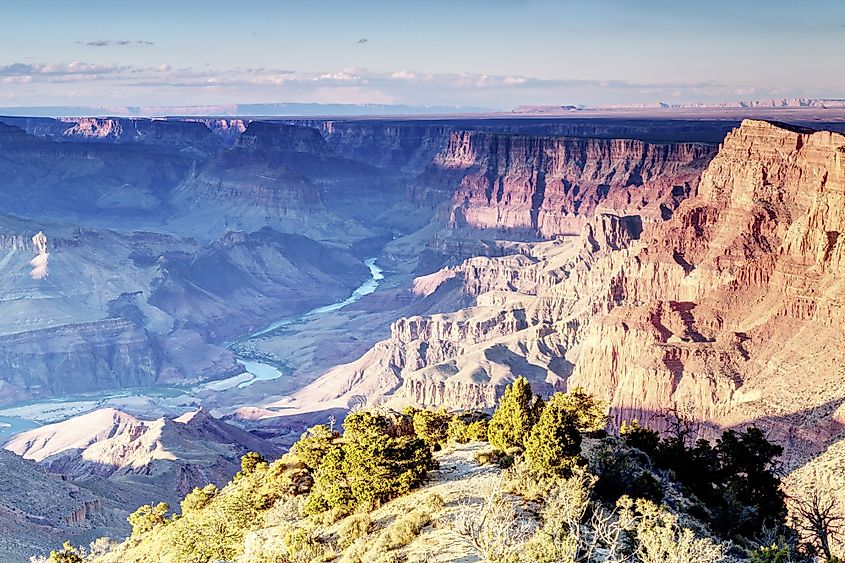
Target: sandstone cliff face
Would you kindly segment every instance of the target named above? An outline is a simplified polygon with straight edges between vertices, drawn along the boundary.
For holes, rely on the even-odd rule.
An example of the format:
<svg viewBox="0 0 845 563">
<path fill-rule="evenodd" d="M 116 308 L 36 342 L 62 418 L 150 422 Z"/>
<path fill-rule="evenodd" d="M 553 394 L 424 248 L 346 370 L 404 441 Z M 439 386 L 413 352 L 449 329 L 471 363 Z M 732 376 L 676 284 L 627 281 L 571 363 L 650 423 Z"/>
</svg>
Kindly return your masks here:
<svg viewBox="0 0 845 563">
<path fill-rule="evenodd" d="M 622 215 L 637 213 L 648 219 L 667 219 L 683 199 L 695 191 L 700 173 L 715 152 L 712 146 L 700 144 L 652 144 L 631 140 L 527 137 L 467 131 L 452 133 L 447 146 L 420 179 L 414 195 L 418 200 L 434 202 L 444 198 L 451 198 L 449 220 L 453 226 L 506 231 L 543 237 L 578 234 L 596 212 L 601 211 Z"/>
<path fill-rule="evenodd" d="M 659 425 L 654 416 L 676 406 L 691 417 L 717 425 L 761 423 L 798 456 L 820 450 L 840 433 L 841 423 L 830 418 L 845 396 L 838 342 L 843 320 L 842 233 L 845 203 L 845 136 L 747 120 L 728 136 L 704 172 L 695 194 L 681 201 L 665 221 L 654 217 L 648 201 L 632 215 L 595 212 L 577 235 L 549 242 L 512 244 L 510 256 L 475 258 L 416 280 L 414 292 L 428 296 L 447 281 L 461 280 L 461 290 L 475 297 L 477 306 L 451 314 L 406 319 L 393 323 L 391 336 L 351 365 L 338 367 L 299 396 L 305 402 L 317 397 L 353 403 L 365 399 L 462 407 L 492 406 L 501 387 L 517 375 L 528 375 L 541 390 L 581 386 L 610 402 L 613 423 L 634 417 Z M 469 169 L 479 160 L 471 138 L 455 137 L 448 166 Z M 627 195 L 619 208 L 629 211 Z"/>
<path fill-rule="evenodd" d="M 845 211 L 845 135 L 813 132 L 762 122 L 747 121 L 728 136 L 701 180 L 698 197 L 684 202 L 670 221 L 658 226 L 643 240 L 641 250 L 619 271 L 619 302 L 631 308 L 616 310 L 590 328 L 572 380 L 610 396 L 619 413 L 644 414 L 677 403 L 688 404 L 694 415 L 703 419 L 729 423 L 771 416 L 773 411 L 787 415 L 810 412 L 843 398 L 838 352 L 831 346 L 842 322 L 841 293 L 842 243 L 840 237 Z M 605 369 L 612 357 L 618 368 L 610 372 Z M 631 317 L 644 319 L 639 325 L 629 322 Z"/>
<path fill-rule="evenodd" d="M 212 123 L 206 123 L 199 120 L 109 118 L 86 117 L 57 119 L 30 117 L 0 117 L 0 121 L 19 127 L 31 135 L 61 142 L 111 144 L 143 144 L 153 146 L 170 147 L 200 155 L 212 154 L 227 144 L 225 132 L 229 124 L 227 120 L 218 120 L 213 124 L 215 129 L 222 132 L 218 134 L 212 130 Z M 221 121 L 225 121 L 226 128 L 222 125 Z"/>
<path fill-rule="evenodd" d="M 66 325 L 0 336 L 0 387 L 7 393 L 0 402 L 11 402 L 16 397 L 49 396 L 115 388 L 148 386 L 155 383 L 159 369 L 155 345 L 147 333 L 131 322 L 121 319 L 107 319 L 102 321 Z"/>
</svg>

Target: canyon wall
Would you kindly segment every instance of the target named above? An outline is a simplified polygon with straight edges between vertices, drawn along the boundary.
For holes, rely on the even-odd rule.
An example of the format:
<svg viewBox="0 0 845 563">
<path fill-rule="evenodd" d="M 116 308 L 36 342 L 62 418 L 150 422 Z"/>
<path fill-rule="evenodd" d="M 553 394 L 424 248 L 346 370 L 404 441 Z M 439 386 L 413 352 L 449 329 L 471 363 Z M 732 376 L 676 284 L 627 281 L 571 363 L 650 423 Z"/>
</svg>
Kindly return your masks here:
<svg viewBox="0 0 845 563">
<path fill-rule="evenodd" d="M 578 234 L 598 211 L 620 215 L 637 214 L 648 220 L 666 220 L 682 200 L 695 192 L 700 173 L 716 151 L 711 145 L 687 143 L 653 144 L 623 139 L 552 138 L 497 134 L 473 131 L 452 132 L 446 146 L 418 180 L 414 196 L 420 200 L 433 202 L 449 198 L 448 220 L 453 226 L 548 238 L 553 236 Z"/>
<path fill-rule="evenodd" d="M 390 336 L 352 364 L 337 367 L 297 396 L 304 403 L 322 399 L 336 406 L 366 402 L 414 403 L 462 408 L 491 407 L 506 382 L 525 374 L 540 391 L 580 386 L 610 402 L 613 424 L 635 417 L 660 427 L 660 415 L 675 407 L 694 419 L 716 425 L 762 424 L 789 447 L 790 460 L 821 450 L 838 436 L 842 425 L 834 415 L 845 398 L 839 341 L 843 319 L 843 221 L 845 217 L 845 135 L 747 120 L 727 136 L 714 157 L 705 146 L 662 148 L 613 141 L 582 164 L 581 153 L 567 148 L 570 161 L 542 166 L 542 171 L 571 171 L 611 179 L 602 201 L 595 181 L 578 210 L 579 234 L 545 242 L 512 243 L 509 256 L 474 258 L 415 280 L 414 293 L 429 295 L 457 279 L 462 291 L 475 297 L 476 306 L 453 313 L 395 321 Z M 544 140 L 518 141 L 481 143 L 470 134 L 457 134 L 438 166 L 464 171 L 457 194 L 464 194 L 462 212 L 482 227 L 519 227 L 549 235 L 569 230 L 565 213 L 542 222 L 543 202 L 529 198 L 538 177 L 536 163 L 551 162 Z M 682 180 L 688 188 L 667 215 L 659 213 L 659 195 Z M 613 159 L 615 148 L 639 146 L 638 159 Z M 513 164 L 513 155 L 539 155 L 528 167 Z M 692 163 L 709 161 L 699 180 Z M 507 198 L 518 186 L 523 196 Z M 636 170 L 643 183 L 630 181 Z M 542 225 L 556 225 L 550 234 Z M 512 174 L 498 175 L 501 166 Z"/>
</svg>

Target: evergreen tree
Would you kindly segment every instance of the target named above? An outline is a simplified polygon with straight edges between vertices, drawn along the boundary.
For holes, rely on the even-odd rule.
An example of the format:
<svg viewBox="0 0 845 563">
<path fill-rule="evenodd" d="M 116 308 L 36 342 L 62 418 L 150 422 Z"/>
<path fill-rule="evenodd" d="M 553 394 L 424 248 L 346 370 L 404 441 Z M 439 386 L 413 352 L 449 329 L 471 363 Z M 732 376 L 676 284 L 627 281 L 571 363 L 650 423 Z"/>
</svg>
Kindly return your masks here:
<svg viewBox="0 0 845 563">
<path fill-rule="evenodd" d="M 132 528 L 132 536 L 138 536 L 148 532 L 157 527 L 165 525 L 168 521 L 166 515 L 170 508 L 168 503 L 162 502 L 154 506 L 148 504 L 140 507 L 127 518 Z"/>
<path fill-rule="evenodd" d="M 291 450 L 298 460 L 304 464 L 309 470 L 314 471 L 319 467 L 324 457 L 332 447 L 334 442 L 340 435 L 325 425 L 318 425 L 308 429 L 301 437 L 299 441 L 294 444 Z"/>
<path fill-rule="evenodd" d="M 84 559 L 79 550 L 74 547 L 70 542 L 65 542 L 61 551 L 52 551 L 48 560 L 49 563 L 83 563 Z"/>
<path fill-rule="evenodd" d="M 449 436 L 450 422 L 452 422 L 452 417 L 443 409 L 435 411 L 429 410 L 418 410 L 413 416 L 413 421 L 414 431 L 417 436 L 426 442 L 427 445 L 433 449 L 437 448 L 446 444 Z M 453 434 L 457 426 L 452 423 Z"/>
<path fill-rule="evenodd" d="M 496 410 L 488 426 L 488 438 L 491 445 L 503 452 L 516 447 L 523 448 L 525 440 L 538 417 L 539 403 L 532 394 L 530 385 L 526 378 L 520 376 L 512 384 L 507 386 Z"/>
<path fill-rule="evenodd" d="M 577 462 L 580 454 L 581 436 L 578 429 L 579 419 L 577 410 L 573 410 L 571 398 L 567 395 L 562 393 L 556 393 L 546 404 L 537 423 L 531 430 L 529 436 L 525 442 L 525 458 L 537 472 L 549 475 L 567 475 Z"/>
</svg>

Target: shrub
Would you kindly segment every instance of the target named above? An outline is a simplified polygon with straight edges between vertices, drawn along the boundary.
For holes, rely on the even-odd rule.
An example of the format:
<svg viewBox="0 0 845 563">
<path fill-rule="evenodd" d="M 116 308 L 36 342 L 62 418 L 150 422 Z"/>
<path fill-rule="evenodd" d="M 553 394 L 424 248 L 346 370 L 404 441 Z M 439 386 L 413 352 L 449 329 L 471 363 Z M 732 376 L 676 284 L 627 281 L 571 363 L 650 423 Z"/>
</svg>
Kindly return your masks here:
<svg viewBox="0 0 845 563">
<path fill-rule="evenodd" d="M 351 515 L 345 519 L 338 529 L 338 544 L 341 549 L 345 549 L 351 545 L 358 539 L 366 535 L 372 526 L 372 522 L 369 514 L 361 513 Z"/>
<path fill-rule="evenodd" d="M 512 384 L 508 385 L 488 426 L 488 436 L 490 443 L 494 448 L 505 451 L 513 447 L 522 447 L 525 439 L 538 418 L 538 413 L 541 408 L 541 401 L 533 396 L 530 385 L 525 377 L 519 377 Z"/>
<path fill-rule="evenodd" d="M 441 447 L 447 443 L 449 429 L 452 418 L 445 410 L 441 409 L 436 411 L 430 410 L 418 410 L 413 416 L 413 425 L 415 434 L 427 444 L 432 449 Z"/>
<path fill-rule="evenodd" d="M 422 509 L 416 509 L 400 517 L 387 527 L 384 533 L 384 544 L 387 549 L 396 549 L 409 544 L 417 537 L 422 529 L 431 522 L 431 514 Z"/>
<path fill-rule="evenodd" d="M 469 441 L 488 441 L 488 421 L 482 419 L 470 423 L 467 428 L 467 437 Z"/>
<path fill-rule="evenodd" d="M 433 513 L 437 513 L 441 511 L 445 508 L 445 502 L 443 498 L 439 494 L 435 493 L 428 493 L 422 500 L 421 505 L 427 508 Z"/>
<path fill-rule="evenodd" d="M 447 437 L 448 442 L 452 442 L 462 444 L 469 442 L 471 440 L 469 436 L 469 424 L 459 416 L 453 416 L 448 424 Z"/>
<path fill-rule="evenodd" d="M 572 412 L 575 418 L 575 424 L 579 431 L 584 432 L 597 432 L 603 430 L 607 424 L 606 407 L 605 403 L 598 401 L 592 396 L 584 392 L 582 388 L 576 388 L 566 393 L 561 393 L 555 394 L 562 396 L 558 400 L 559 407 Z"/>
<path fill-rule="evenodd" d="M 623 422 L 620 427 L 620 435 L 628 446 L 642 451 L 651 456 L 656 452 L 660 441 L 659 433 L 655 431 L 640 425 L 637 419 L 633 419 L 631 423 Z"/>
<path fill-rule="evenodd" d="M 483 465 L 498 463 L 498 460 L 502 454 L 502 453 L 497 450 L 482 450 L 474 453 L 473 458 L 476 463 Z"/>
<path fill-rule="evenodd" d="M 52 551 L 48 560 L 51 563 L 83 563 L 84 559 L 82 553 L 69 542 L 65 542 L 61 551 Z"/>
<path fill-rule="evenodd" d="M 286 533 L 283 540 L 288 552 L 288 559 L 294 563 L 307 563 L 315 560 L 319 561 L 328 560 L 330 555 L 327 546 L 321 543 L 310 531 L 303 528 L 294 528 Z"/>
<path fill-rule="evenodd" d="M 255 452 L 249 452 L 241 457 L 241 469 L 234 478 L 239 479 L 252 474 L 260 467 L 267 467 L 267 460 L 259 453 Z"/>
<path fill-rule="evenodd" d="M 335 440 L 339 437 L 338 433 L 333 431 L 327 425 L 318 425 L 308 429 L 292 447 L 291 452 L 295 457 L 311 471 L 316 470 L 324 457 L 332 447 Z"/>
<path fill-rule="evenodd" d="M 709 538 L 697 538 L 691 529 L 679 527 L 677 516 L 650 501 L 640 499 L 636 504 L 639 520 L 636 527 L 636 554 L 641 563 L 664 563 L 668 561 L 686 561 L 700 563 L 717 563 L 725 560 L 726 547 L 715 542 Z"/>
<path fill-rule="evenodd" d="M 594 448 L 590 457 L 590 466 L 598 478 L 595 488 L 596 494 L 602 499 L 608 502 L 613 502 L 624 495 L 635 499 L 644 498 L 660 503 L 663 498 L 663 493 L 660 483 L 648 468 L 650 464 L 649 458 L 638 450 L 629 449 L 615 444 L 606 442 Z"/>
<path fill-rule="evenodd" d="M 376 506 L 390 499 L 408 492 L 420 484 L 427 472 L 436 466 L 430 449 L 422 439 L 410 436 L 392 436 L 387 433 L 391 423 L 384 417 L 364 412 L 349 414 L 344 424 L 343 444 L 331 447 L 323 458 L 314 475 L 314 485 L 306 505 L 306 513 L 313 514 L 338 507 L 347 511 L 357 506 L 366 505 Z"/>
<path fill-rule="evenodd" d="M 213 484 L 209 484 L 202 488 L 195 487 L 192 492 L 187 494 L 180 503 L 181 511 L 183 515 L 190 511 L 199 510 L 205 507 L 219 492 L 218 488 Z"/>
<path fill-rule="evenodd" d="M 557 392 L 545 406 L 538 422 L 531 430 L 529 437 L 525 442 L 525 458 L 535 470 L 543 474 L 558 475 L 565 475 L 569 473 L 578 461 L 580 452 L 581 436 L 578 430 L 579 417 L 573 409 L 571 396 Z"/>
<path fill-rule="evenodd" d="M 135 537 L 142 535 L 158 527 L 166 525 L 168 521 L 165 514 L 171 509 L 167 503 L 161 502 L 154 506 L 150 505 L 144 505 L 140 507 L 127 518 L 132 528 L 132 536 Z"/>
</svg>

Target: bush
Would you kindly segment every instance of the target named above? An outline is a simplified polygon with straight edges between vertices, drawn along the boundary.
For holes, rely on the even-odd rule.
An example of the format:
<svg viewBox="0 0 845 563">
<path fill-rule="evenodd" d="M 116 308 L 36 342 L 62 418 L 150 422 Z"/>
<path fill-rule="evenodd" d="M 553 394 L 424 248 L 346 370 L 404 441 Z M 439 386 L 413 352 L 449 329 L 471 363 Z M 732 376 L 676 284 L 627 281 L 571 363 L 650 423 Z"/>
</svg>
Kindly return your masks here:
<svg viewBox="0 0 845 563">
<path fill-rule="evenodd" d="M 286 533 L 283 540 L 288 552 L 288 559 L 294 563 L 307 563 L 315 560 L 320 561 L 329 560 L 331 555 L 330 550 L 323 544 L 309 531 L 304 528 L 294 528 Z"/>
<path fill-rule="evenodd" d="M 372 523 L 370 515 L 361 513 L 363 514 L 354 514 L 350 516 L 342 523 L 338 529 L 338 544 L 341 549 L 345 549 L 354 543 L 357 539 L 365 536 L 370 530 Z"/>
<path fill-rule="evenodd" d="M 421 505 L 427 508 L 432 513 L 437 513 L 441 511 L 445 508 L 445 502 L 443 498 L 439 494 L 435 493 L 428 493 L 422 500 Z"/>
<path fill-rule="evenodd" d="M 531 430 L 529 437 L 525 442 L 525 458 L 534 469 L 542 474 L 557 475 L 568 475 L 579 460 L 581 436 L 578 430 L 579 418 L 577 411 L 573 410 L 573 402 L 571 396 L 557 392 L 545 406 L 538 422 Z"/>
<path fill-rule="evenodd" d="M 61 551 L 52 551 L 48 560 L 51 563 L 83 563 L 84 559 L 82 553 L 69 542 L 65 542 Z"/>
<path fill-rule="evenodd" d="M 615 444 L 606 442 L 594 448 L 589 460 L 591 468 L 598 478 L 595 488 L 596 494 L 602 499 L 611 503 L 623 496 L 628 496 L 635 499 L 644 498 L 660 503 L 663 499 L 663 492 L 659 481 L 648 468 L 650 464 L 650 459 L 638 450 L 629 449 Z"/>
<path fill-rule="evenodd" d="M 384 533 L 384 544 L 386 548 L 392 550 L 409 544 L 417 537 L 422 529 L 431 522 L 431 515 L 423 509 L 417 509 L 400 517 L 389 526 L 386 529 Z"/>
<path fill-rule="evenodd" d="M 502 454 L 502 453 L 497 450 L 485 450 L 476 452 L 473 456 L 474 461 L 480 465 L 485 465 L 498 463 L 498 460 Z"/>
<path fill-rule="evenodd" d="M 168 521 L 165 514 L 171 509 L 167 503 L 162 502 L 154 506 L 150 505 L 144 505 L 140 507 L 127 518 L 132 528 L 132 536 L 137 537 L 151 531 L 157 527 L 166 525 Z"/>
<path fill-rule="evenodd" d="M 488 426 L 488 436 L 490 444 L 495 448 L 504 451 L 514 447 L 523 447 L 524 440 L 538 419 L 538 414 L 542 407 L 542 402 L 533 396 L 530 385 L 525 377 L 519 377 L 512 384 L 507 386 L 496 410 Z"/>
<path fill-rule="evenodd" d="M 655 431 L 640 425 L 637 419 L 633 419 L 630 424 L 623 421 L 620 427 L 620 435 L 627 446 L 638 449 L 651 456 L 656 452 L 660 441 L 659 433 Z"/>
<path fill-rule="evenodd" d="M 205 507 L 219 492 L 218 488 L 213 484 L 209 484 L 202 488 L 197 487 L 190 493 L 186 495 L 180 503 L 181 511 L 183 515 L 191 511 L 199 510 Z"/>
<path fill-rule="evenodd" d="M 447 437 L 448 442 L 453 443 L 464 444 L 470 441 L 469 434 L 469 424 L 462 418 L 458 416 L 453 416 L 448 424 Z"/>
<path fill-rule="evenodd" d="M 241 457 L 241 470 L 236 474 L 235 479 L 239 479 L 251 474 L 255 473 L 258 468 L 267 466 L 267 461 L 260 453 L 254 452 L 249 452 Z"/>
<path fill-rule="evenodd" d="M 357 506 L 365 505 L 376 506 L 390 499 L 408 492 L 420 484 L 428 471 L 436 466 L 429 447 L 423 440 L 410 436 L 392 436 L 387 433 L 392 424 L 383 416 L 362 412 L 349 415 L 344 424 L 343 445 L 334 444 L 326 453 L 314 475 L 314 485 L 306 505 L 306 513 L 315 514 L 330 509 L 340 508 L 348 512 Z"/>
<path fill-rule="evenodd" d="M 467 437 L 469 441 L 488 441 L 488 421 L 482 419 L 470 423 L 467 428 Z"/>
<path fill-rule="evenodd" d="M 641 563 L 664 563 L 668 561 L 686 561 L 700 563 L 717 563 L 725 560 L 726 548 L 709 538 L 697 538 L 692 530 L 678 526 L 678 517 L 648 500 L 640 499 L 636 504 L 639 520 L 636 527 L 636 554 Z"/>
<path fill-rule="evenodd" d="M 450 426 L 452 418 L 445 410 L 441 409 L 436 411 L 430 410 L 418 410 L 413 416 L 413 425 L 415 434 L 427 444 L 431 449 L 437 449 L 445 445 L 448 439 Z"/>
<path fill-rule="evenodd" d="M 606 408 L 605 403 L 598 401 L 592 396 L 584 392 L 582 388 L 576 388 L 566 393 L 556 393 L 561 397 L 557 399 L 560 408 L 570 411 L 575 416 L 575 424 L 579 431 L 584 432 L 598 432 L 604 429 L 607 423 Z"/>
<path fill-rule="evenodd" d="M 332 431 L 327 425 L 318 425 L 308 429 L 292 447 L 290 452 L 309 470 L 314 471 L 319 467 L 322 460 L 332 447 L 335 440 L 339 437 L 339 433 Z"/>
</svg>

